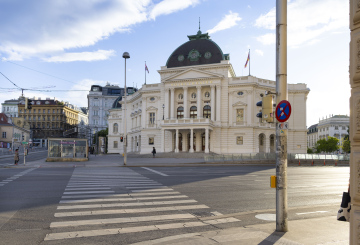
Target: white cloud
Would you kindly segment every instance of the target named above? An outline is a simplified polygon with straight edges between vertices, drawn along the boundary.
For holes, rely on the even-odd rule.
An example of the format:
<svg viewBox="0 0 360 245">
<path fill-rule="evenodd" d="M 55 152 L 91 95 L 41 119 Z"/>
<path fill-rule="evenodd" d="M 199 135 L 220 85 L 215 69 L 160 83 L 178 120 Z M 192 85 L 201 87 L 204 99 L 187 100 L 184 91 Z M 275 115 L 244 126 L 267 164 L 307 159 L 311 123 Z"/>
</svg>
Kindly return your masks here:
<svg viewBox="0 0 360 245">
<path fill-rule="evenodd" d="M 342 0 L 297 0 L 289 2 L 287 14 L 288 18 L 287 29 L 288 27 L 288 45 L 291 47 L 297 47 L 306 44 L 312 44 L 318 41 L 326 34 L 330 34 L 340 29 L 348 26 L 348 4 Z M 276 9 L 274 8 L 267 13 L 256 19 L 255 24 L 256 27 L 263 28 L 271 30 L 275 30 L 276 20 Z M 266 35 L 256 38 L 264 44 L 273 44 L 275 42 L 268 42 L 268 40 L 263 38 Z"/>
<path fill-rule="evenodd" d="M 115 55 L 115 51 L 113 50 L 99 50 L 95 52 L 91 52 L 71 53 L 65 53 L 61 55 L 57 56 L 53 56 L 49 58 L 44 58 L 45 61 L 50 62 L 62 62 L 83 61 L 94 61 L 105 60 L 109 58 L 111 56 Z"/>
<path fill-rule="evenodd" d="M 12 1 L 0 4 L 0 54 L 3 60 L 21 60 L 36 57 L 50 62 L 57 61 L 71 61 L 76 60 L 76 53 L 71 53 L 71 49 L 93 46 L 100 41 L 105 39 L 117 32 L 122 32 L 129 31 L 133 25 L 153 19 L 160 15 L 169 14 L 197 4 L 202 0 L 184 0 L 180 1 L 172 0 L 164 0 L 154 5 L 151 0 L 80 0 L 74 1 L 68 0 L 54 1 L 40 0 L 33 2 L 21 0 L 12 0 Z M 70 52 L 69 54 L 57 55 L 66 52 Z"/>
<path fill-rule="evenodd" d="M 275 34 L 273 33 L 267 33 L 269 34 L 265 34 L 256 38 L 257 40 L 265 45 L 268 45 L 275 44 L 276 40 Z"/>
<path fill-rule="evenodd" d="M 165 15 L 170 14 L 189 7 L 189 6 L 193 6 L 197 5 L 200 1 L 200 0 L 164 0 L 154 6 L 150 12 L 149 16 L 151 19 L 155 19 L 157 17 L 161 15 Z"/>
<path fill-rule="evenodd" d="M 229 14 L 225 15 L 225 17 L 213 28 L 207 31 L 210 34 L 223 30 L 228 29 L 238 24 L 237 22 L 242 20 L 238 13 L 233 13 L 230 11 L 229 10 Z"/>
<path fill-rule="evenodd" d="M 257 55 L 262 56 L 264 55 L 263 51 L 261 50 L 256 49 L 255 52 Z"/>
</svg>

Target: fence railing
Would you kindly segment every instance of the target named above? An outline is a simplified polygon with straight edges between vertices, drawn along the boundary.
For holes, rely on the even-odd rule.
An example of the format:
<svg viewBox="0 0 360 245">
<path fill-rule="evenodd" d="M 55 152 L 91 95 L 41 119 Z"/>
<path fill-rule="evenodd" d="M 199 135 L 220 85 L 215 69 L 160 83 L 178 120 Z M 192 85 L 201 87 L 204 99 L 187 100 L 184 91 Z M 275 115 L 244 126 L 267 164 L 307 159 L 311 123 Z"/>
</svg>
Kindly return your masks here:
<svg viewBox="0 0 360 245">
<path fill-rule="evenodd" d="M 228 161 L 241 161 L 272 160 L 276 160 L 276 154 L 274 153 L 242 153 L 240 154 L 234 154 L 204 155 L 204 160 L 205 162 Z M 349 161 L 350 159 L 350 155 L 338 154 L 340 155 L 320 154 L 299 154 L 289 153 L 287 157 L 288 160 L 330 160 L 345 161 Z"/>
</svg>

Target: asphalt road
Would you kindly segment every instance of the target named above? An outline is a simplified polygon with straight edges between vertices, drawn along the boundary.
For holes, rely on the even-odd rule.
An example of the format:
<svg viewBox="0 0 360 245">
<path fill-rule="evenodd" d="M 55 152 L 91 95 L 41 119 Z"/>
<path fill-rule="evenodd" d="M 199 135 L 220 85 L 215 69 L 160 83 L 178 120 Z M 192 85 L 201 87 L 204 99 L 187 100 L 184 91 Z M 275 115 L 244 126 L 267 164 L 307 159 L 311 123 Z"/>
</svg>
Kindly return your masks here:
<svg viewBox="0 0 360 245">
<path fill-rule="evenodd" d="M 275 168 L 268 166 L 204 166 L 200 167 L 160 167 L 144 168 L 140 167 L 128 168 L 119 167 L 43 168 L 0 168 L 0 244 L 130 244 L 170 236 L 269 222 L 273 222 L 275 214 L 275 190 L 269 187 L 269 175 L 275 175 Z M 310 218 L 335 215 L 340 204 L 342 192 L 347 190 L 349 175 L 349 167 L 288 167 L 288 192 L 289 220 Z"/>
</svg>

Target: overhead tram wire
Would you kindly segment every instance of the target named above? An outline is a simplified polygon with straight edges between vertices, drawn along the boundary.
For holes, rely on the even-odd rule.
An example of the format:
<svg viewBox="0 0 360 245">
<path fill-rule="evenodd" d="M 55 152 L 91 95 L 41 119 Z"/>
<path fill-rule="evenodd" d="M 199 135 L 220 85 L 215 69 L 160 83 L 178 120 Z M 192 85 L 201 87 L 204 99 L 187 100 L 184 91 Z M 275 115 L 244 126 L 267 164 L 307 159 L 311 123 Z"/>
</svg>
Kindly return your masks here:
<svg viewBox="0 0 360 245">
<path fill-rule="evenodd" d="M 71 81 L 58 77 L 54 76 L 50 74 L 45 73 L 31 68 L 18 64 L 10 61 L 6 61 L 8 62 L 15 65 L 31 70 L 39 73 L 45 75 L 61 80 L 65 81 L 70 83 L 77 84 L 77 83 Z"/>
</svg>

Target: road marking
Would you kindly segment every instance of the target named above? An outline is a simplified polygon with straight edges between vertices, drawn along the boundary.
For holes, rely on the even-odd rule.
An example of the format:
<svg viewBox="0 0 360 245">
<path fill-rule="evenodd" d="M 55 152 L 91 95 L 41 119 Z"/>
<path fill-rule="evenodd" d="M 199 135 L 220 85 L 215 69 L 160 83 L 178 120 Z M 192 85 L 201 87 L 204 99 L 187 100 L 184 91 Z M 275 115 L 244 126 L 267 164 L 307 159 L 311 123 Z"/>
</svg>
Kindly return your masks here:
<svg viewBox="0 0 360 245">
<path fill-rule="evenodd" d="M 129 193 L 130 196 L 144 196 L 159 195 L 169 195 L 180 194 L 180 192 L 174 191 L 165 191 L 163 192 L 153 192 L 145 193 L 147 192 L 135 193 Z M 133 190 L 132 192 L 134 192 Z"/>
<path fill-rule="evenodd" d="M 140 192 L 144 192 L 148 191 L 157 192 L 167 191 L 171 191 L 174 189 L 168 188 L 164 188 L 162 189 L 156 189 L 142 190 L 131 190 L 132 192 L 136 192 L 136 193 Z"/>
<path fill-rule="evenodd" d="M 204 205 L 189 205 L 185 206 L 161 207 L 148 208 L 136 209 L 125 209 L 107 210 L 85 211 L 73 212 L 69 212 L 55 213 L 54 217 L 61 217 L 80 216 L 103 215 L 106 214 L 123 214 L 140 213 L 151 212 L 172 211 L 177 211 L 193 209 L 202 209 L 209 208 L 208 206 Z"/>
<path fill-rule="evenodd" d="M 57 209 L 79 209 L 94 208 L 98 208 L 117 207 L 136 206 L 142 206 L 161 205 L 179 204 L 184 203 L 191 203 L 198 202 L 195 200 L 179 200 L 175 201 L 167 201 L 149 202 L 145 202 L 125 203 L 105 204 L 98 204 L 80 205 L 58 206 Z"/>
<path fill-rule="evenodd" d="M 314 211 L 316 212 L 312 212 L 298 213 L 295 214 L 299 215 L 313 214 L 316 213 L 326 213 L 329 211 Z"/>
<path fill-rule="evenodd" d="M 184 195 L 180 195 L 176 196 L 169 196 L 151 197 L 139 197 L 133 198 L 129 196 L 130 197 L 124 198 L 118 198 L 100 199 L 90 199 L 72 200 L 67 200 L 61 201 L 58 203 L 72 203 L 95 202 L 106 202 L 125 201 L 144 200 L 164 199 L 169 199 L 184 198 L 188 198 L 188 196 Z"/>
<path fill-rule="evenodd" d="M 168 188 L 167 186 L 159 185 L 157 186 L 126 186 L 127 189 L 151 189 L 160 188 L 158 189 L 164 188 Z"/>
<path fill-rule="evenodd" d="M 81 187 L 77 188 L 73 187 L 75 188 L 66 188 L 65 191 L 71 191 L 86 190 L 108 190 L 112 188 L 108 187 Z"/>
<path fill-rule="evenodd" d="M 142 167 L 142 168 L 147 170 L 158 174 L 163 176 L 167 176 L 169 175 L 160 172 L 146 167 Z"/>
<path fill-rule="evenodd" d="M 159 215 L 153 216 L 133 217 L 119 218 L 101 219 L 87 220 L 67 221 L 57 222 L 53 222 L 50 224 L 50 228 L 68 227 L 92 225 L 98 225 L 122 223 L 133 223 L 137 222 L 156 221 L 168 220 L 179 219 L 188 219 L 195 218 L 195 216 L 190 214 L 173 214 L 171 215 Z"/>
<path fill-rule="evenodd" d="M 84 194 L 82 193 L 86 194 L 90 194 L 101 193 L 114 193 L 114 191 L 88 191 L 78 192 L 74 191 L 76 192 L 64 192 L 63 194 L 67 195 L 72 194 Z"/>
<path fill-rule="evenodd" d="M 196 237 L 196 236 L 201 237 L 202 234 L 200 233 L 185 233 L 187 234 L 183 234 L 171 236 L 161 238 L 147 241 L 140 242 L 131 244 L 132 245 L 147 245 L 164 244 L 169 244 L 173 243 L 171 241 L 177 240 L 185 238 Z"/>
<path fill-rule="evenodd" d="M 259 214 L 255 216 L 258 220 L 259 219 L 269 221 L 276 221 L 276 214 L 268 214 L 264 213 L 266 214 Z"/>
<path fill-rule="evenodd" d="M 179 192 L 175 191 L 166 191 L 162 192 L 148 192 L 150 193 L 142 192 L 138 193 L 120 194 L 103 194 L 85 195 L 72 195 L 62 196 L 62 199 L 71 199 L 88 198 L 107 197 L 111 198 L 116 197 L 121 197 L 138 196 L 142 196 L 161 195 L 173 195 L 180 194 Z"/>
<path fill-rule="evenodd" d="M 158 230 L 178 229 L 186 227 L 197 227 L 211 225 L 216 224 L 220 224 L 241 221 L 232 217 L 230 218 L 214 220 L 207 220 L 202 222 L 198 221 L 192 222 L 185 222 L 168 224 L 152 225 L 148 226 L 132 227 L 120 228 L 110 229 L 106 229 L 83 231 L 67 232 L 47 234 L 44 240 L 55 240 L 77 238 L 86 237 L 90 237 L 108 235 L 124 234 L 129 233 L 142 232 L 147 231 Z"/>
</svg>

